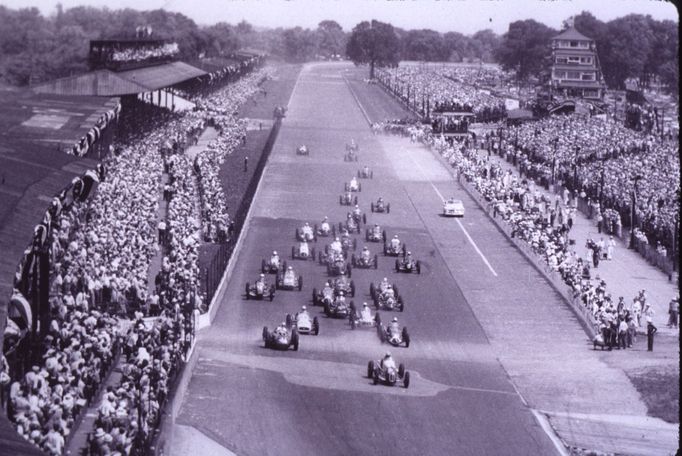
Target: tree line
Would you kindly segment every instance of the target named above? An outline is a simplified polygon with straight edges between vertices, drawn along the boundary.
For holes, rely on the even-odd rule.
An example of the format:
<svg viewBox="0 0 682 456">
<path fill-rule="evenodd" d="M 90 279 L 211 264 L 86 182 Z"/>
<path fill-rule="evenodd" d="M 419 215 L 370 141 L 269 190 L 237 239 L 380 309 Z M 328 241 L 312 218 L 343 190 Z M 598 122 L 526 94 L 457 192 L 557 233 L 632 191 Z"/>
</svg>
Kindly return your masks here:
<svg viewBox="0 0 682 456">
<path fill-rule="evenodd" d="M 547 79 L 551 62 L 551 38 L 560 32 L 534 20 L 512 22 L 507 32 L 500 36 L 489 30 L 482 30 L 469 36 L 456 32 L 440 33 L 430 29 L 407 30 L 377 21 L 363 21 L 347 32 L 334 20 L 324 20 L 314 29 L 298 27 L 286 28 L 256 28 L 244 21 L 234 25 L 223 22 L 208 26 L 200 26 L 183 14 L 161 10 L 144 11 L 87 7 L 62 8 L 59 4 L 54 13 L 46 17 L 35 8 L 11 9 L 0 5 L 0 80 L 13 85 L 25 85 L 87 71 L 88 40 L 134 37 L 136 26 L 151 25 L 154 36 L 171 39 L 178 43 L 180 50 L 179 58 L 189 61 L 202 57 L 226 56 L 240 48 L 253 48 L 290 62 L 301 62 L 338 56 L 347 57 L 358 63 L 393 65 L 401 60 L 462 62 L 467 61 L 497 62 L 505 69 L 514 70 L 520 79 L 536 76 Z M 585 35 L 595 40 L 604 76 L 610 87 L 623 88 L 625 78 L 638 78 L 645 86 L 656 79 L 676 91 L 679 78 L 677 22 L 657 21 L 648 16 L 633 14 L 607 22 L 600 21 L 587 11 L 574 18 L 576 28 Z"/>
</svg>

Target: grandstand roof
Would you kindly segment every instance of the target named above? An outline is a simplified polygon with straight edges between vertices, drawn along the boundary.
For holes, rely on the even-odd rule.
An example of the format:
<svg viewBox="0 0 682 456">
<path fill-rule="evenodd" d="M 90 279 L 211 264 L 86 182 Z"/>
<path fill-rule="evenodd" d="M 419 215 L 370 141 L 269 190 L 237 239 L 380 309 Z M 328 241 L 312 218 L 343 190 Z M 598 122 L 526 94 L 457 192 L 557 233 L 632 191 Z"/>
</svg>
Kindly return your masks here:
<svg viewBox="0 0 682 456">
<path fill-rule="evenodd" d="M 553 38 L 553 40 L 569 40 L 588 41 L 592 41 L 592 39 L 582 34 L 575 29 L 575 27 L 569 27 L 569 28 Z"/>
<path fill-rule="evenodd" d="M 221 57 L 215 57 L 213 58 L 205 58 L 193 61 L 191 61 L 191 65 L 204 71 L 210 73 L 221 70 L 230 66 L 239 65 L 241 62 L 237 60 Z"/>
<path fill-rule="evenodd" d="M 140 93 L 153 91 L 174 85 L 193 78 L 207 74 L 205 71 L 182 62 L 174 62 L 165 64 L 117 72 L 104 69 L 91 72 L 80 75 L 57 79 L 32 88 L 37 93 L 71 96 L 115 96 L 132 95 Z"/>
</svg>

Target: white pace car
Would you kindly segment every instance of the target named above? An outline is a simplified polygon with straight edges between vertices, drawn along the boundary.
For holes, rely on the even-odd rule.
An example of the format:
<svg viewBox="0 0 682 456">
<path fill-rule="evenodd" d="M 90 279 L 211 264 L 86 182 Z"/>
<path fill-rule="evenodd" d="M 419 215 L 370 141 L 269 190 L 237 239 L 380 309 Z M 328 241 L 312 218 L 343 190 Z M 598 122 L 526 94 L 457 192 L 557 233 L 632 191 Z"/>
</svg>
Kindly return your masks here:
<svg viewBox="0 0 682 456">
<path fill-rule="evenodd" d="M 443 216 L 452 217 L 463 217 L 465 212 L 464 206 L 461 200 L 451 198 L 445 202 L 443 206 Z"/>
</svg>

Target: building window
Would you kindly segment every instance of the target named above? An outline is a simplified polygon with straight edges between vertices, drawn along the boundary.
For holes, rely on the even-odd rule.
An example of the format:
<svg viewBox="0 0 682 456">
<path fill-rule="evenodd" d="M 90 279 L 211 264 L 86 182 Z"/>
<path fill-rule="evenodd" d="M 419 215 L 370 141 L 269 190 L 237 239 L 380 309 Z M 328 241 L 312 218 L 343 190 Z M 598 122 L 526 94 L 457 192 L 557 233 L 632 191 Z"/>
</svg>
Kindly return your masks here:
<svg viewBox="0 0 682 456">
<path fill-rule="evenodd" d="M 565 57 L 557 57 L 556 59 L 556 63 L 559 64 L 566 64 L 567 62 L 567 58 Z"/>
<path fill-rule="evenodd" d="M 580 57 L 576 56 L 569 56 L 567 60 L 569 64 L 576 64 L 580 63 Z"/>
<path fill-rule="evenodd" d="M 583 64 L 592 64 L 592 57 L 580 57 L 580 63 Z"/>
<path fill-rule="evenodd" d="M 581 80 L 586 81 L 593 81 L 596 79 L 594 73 L 582 73 L 581 78 Z"/>
<path fill-rule="evenodd" d="M 566 78 L 566 72 L 564 71 L 555 71 L 554 74 L 554 78 L 557 79 L 562 79 Z"/>
<path fill-rule="evenodd" d="M 573 80 L 580 80 L 581 76 L 580 72 L 574 71 L 570 71 L 566 72 L 566 79 Z"/>
</svg>

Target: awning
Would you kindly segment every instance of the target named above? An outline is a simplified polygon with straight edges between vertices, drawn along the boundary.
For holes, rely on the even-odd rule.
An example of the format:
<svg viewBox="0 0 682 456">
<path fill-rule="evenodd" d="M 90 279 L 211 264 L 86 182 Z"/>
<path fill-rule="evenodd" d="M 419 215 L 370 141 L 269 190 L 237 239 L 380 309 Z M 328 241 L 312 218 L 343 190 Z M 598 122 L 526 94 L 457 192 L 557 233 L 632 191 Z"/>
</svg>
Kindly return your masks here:
<svg viewBox="0 0 682 456">
<path fill-rule="evenodd" d="M 16 289 L 10 300 L 8 308 L 8 316 L 11 318 L 21 317 L 24 321 L 29 329 L 32 327 L 32 315 L 31 306 L 21 292 Z"/>
<path fill-rule="evenodd" d="M 187 80 L 208 74 L 206 72 L 183 62 L 174 62 L 167 64 L 135 69 L 116 73 L 117 76 L 131 82 L 146 88 L 146 91 L 153 91 L 174 85 Z"/>
</svg>

